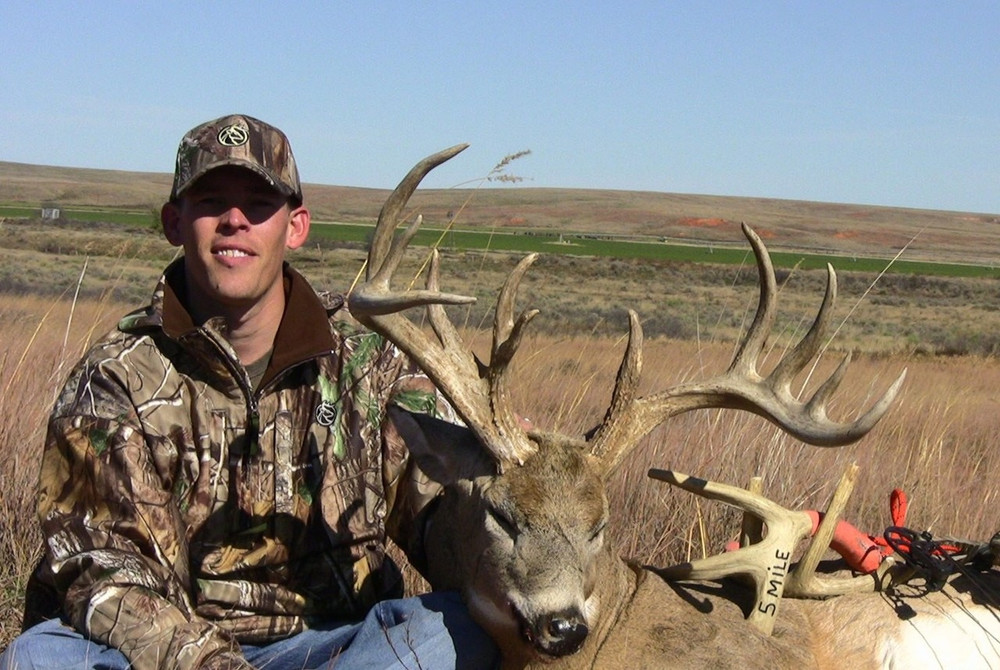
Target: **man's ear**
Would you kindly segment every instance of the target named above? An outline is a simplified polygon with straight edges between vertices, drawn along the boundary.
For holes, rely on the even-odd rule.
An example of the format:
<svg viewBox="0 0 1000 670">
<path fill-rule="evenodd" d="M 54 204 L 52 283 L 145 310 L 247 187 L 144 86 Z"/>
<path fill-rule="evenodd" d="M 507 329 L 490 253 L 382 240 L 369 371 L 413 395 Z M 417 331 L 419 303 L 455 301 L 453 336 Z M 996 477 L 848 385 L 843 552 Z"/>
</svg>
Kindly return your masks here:
<svg viewBox="0 0 1000 670">
<path fill-rule="evenodd" d="M 306 207 L 300 205 L 292 209 L 290 213 L 289 231 L 285 246 L 289 249 L 296 249 L 302 246 L 306 241 L 309 232 L 311 220 L 311 215 L 309 211 Z"/>
<path fill-rule="evenodd" d="M 183 241 L 181 233 L 180 214 L 180 204 L 173 202 L 167 202 L 161 207 L 160 214 L 161 227 L 165 237 L 170 244 L 177 247 L 182 246 Z"/>
</svg>

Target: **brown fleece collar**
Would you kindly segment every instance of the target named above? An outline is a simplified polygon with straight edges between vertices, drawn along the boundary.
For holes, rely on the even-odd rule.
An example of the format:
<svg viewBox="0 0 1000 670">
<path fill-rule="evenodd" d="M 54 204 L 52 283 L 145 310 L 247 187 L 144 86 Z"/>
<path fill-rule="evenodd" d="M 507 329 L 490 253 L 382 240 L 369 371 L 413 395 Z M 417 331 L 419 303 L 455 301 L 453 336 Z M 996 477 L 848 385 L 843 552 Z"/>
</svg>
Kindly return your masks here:
<svg viewBox="0 0 1000 670">
<path fill-rule="evenodd" d="M 336 344 L 328 324 L 328 316 L 342 305 L 342 301 L 332 305 L 328 310 L 306 279 L 285 262 L 284 269 L 284 280 L 286 300 L 284 313 L 275 338 L 272 357 L 263 381 L 266 382 L 273 373 L 301 362 L 334 351 Z M 186 283 L 183 258 L 169 265 L 164 274 L 165 280 L 162 320 L 164 333 L 176 339 L 197 327 L 180 296 L 186 295 Z"/>
</svg>

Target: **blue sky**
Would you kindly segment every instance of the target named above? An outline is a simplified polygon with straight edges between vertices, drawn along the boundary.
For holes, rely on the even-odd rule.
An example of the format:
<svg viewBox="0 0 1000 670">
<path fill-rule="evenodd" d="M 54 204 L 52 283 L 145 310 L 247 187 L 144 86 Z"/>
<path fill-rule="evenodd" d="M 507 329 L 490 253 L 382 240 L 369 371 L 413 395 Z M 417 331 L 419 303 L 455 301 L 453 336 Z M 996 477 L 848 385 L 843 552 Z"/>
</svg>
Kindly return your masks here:
<svg viewBox="0 0 1000 670">
<path fill-rule="evenodd" d="M 202 121 L 235 111 L 257 116 L 282 127 L 291 139 L 305 182 L 389 188 L 423 155 L 462 141 L 473 147 L 429 177 L 427 186 L 446 187 L 483 176 L 504 155 L 527 148 L 533 153 L 513 165 L 526 186 L 600 188 L 768 197 L 1000 213 L 1000 3 L 926 2 L 516 2 L 170 2 L 47 2 L 6 0 L 0 8 L 0 88 L 0 160 L 55 165 L 169 172 L 180 135 Z"/>
</svg>

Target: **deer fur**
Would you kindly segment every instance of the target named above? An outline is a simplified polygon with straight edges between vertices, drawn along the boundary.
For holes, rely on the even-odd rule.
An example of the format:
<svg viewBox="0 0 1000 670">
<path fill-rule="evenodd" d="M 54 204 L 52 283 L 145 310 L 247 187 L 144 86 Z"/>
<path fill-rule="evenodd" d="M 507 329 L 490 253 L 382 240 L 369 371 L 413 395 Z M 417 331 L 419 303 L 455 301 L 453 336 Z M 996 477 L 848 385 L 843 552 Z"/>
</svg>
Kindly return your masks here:
<svg viewBox="0 0 1000 670">
<path fill-rule="evenodd" d="M 609 510 L 602 468 L 591 455 L 565 440 L 544 441 L 524 464 L 499 473 L 492 459 L 468 432 L 429 418 L 394 409 L 391 417 L 409 445 L 422 470 L 444 488 L 426 532 L 428 579 L 435 589 L 459 589 L 476 620 L 492 635 L 504 654 L 504 668 L 796 668 L 1000 668 L 1000 581 L 996 571 L 954 578 L 943 591 L 929 593 L 904 585 L 894 593 L 849 594 L 826 600 L 784 599 L 771 636 L 763 633 L 745 620 L 754 598 L 753 590 L 735 580 L 671 582 L 651 569 L 625 562 L 603 539 Z"/>
</svg>

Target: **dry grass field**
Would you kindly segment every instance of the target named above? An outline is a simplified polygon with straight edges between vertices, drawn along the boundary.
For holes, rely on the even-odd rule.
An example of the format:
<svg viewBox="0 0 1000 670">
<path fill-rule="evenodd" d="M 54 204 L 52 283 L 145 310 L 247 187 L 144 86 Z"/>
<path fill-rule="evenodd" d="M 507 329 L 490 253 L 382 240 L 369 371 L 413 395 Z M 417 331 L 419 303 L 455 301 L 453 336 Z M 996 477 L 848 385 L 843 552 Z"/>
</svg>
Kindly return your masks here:
<svg viewBox="0 0 1000 670">
<path fill-rule="evenodd" d="M 802 445 L 756 417 L 716 410 L 683 415 L 656 430 L 623 466 L 610 487 L 614 516 L 612 539 L 627 556 L 659 566 L 718 551 L 738 531 L 738 516 L 725 506 L 704 502 L 645 478 L 648 467 L 669 468 L 728 483 L 746 483 L 752 475 L 764 475 L 767 494 L 788 507 L 824 507 L 845 464 L 856 460 L 862 469 L 846 516 L 868 532 L 877 533 L 889 524 L 888 495 L 895 486 L 904 489 L 911 498 L 910 526 L 940 535 L 986 539 L 1000 527 L 996 481 L 1000 472 L 1000 452 L 994 448 L 1000 365 L 994 357 L 860 356 L 853 364 L 832 411 L 834 417 L 847 418 L 882 392 L 903 366 L 909 371 L 901 399 L 877 428 L 859 443 L 840 449 L 820 449 Z M 33 514 L 35 485 L 47 411 L 67 371 L 95 335 L 112 325 L 126 305 L 88 299 L 73 306 L 71 297 L 5 296 L 0 297 L 0 327 L 5 334 L 0 366 L 0 481 L 0 564 L 10 566 L 0 581 L 0 647 L 6 644 L 18 631 L 22 595 L 27 576 L 40 556 L 40 534 Z M 579 435 L 603 415 L 623 345 L 620 337 L 544 334 L 527 338 L 519 360 L 516 404 L 540 426 Z M 724 369 L 733 343 L 654 338 L 646 343 L 645 387 L 651 391 Z M 818 374 L 828 370 L 834 361 L 826 356 Z M 783 343 L 770 356 L 776 358 Z"/>
<path fill-rule="evenodd" d="M 738 516 L 729 509 L 646 479 L 646 469 L 657 466 L 738 485 L 762 474 L 767 494 L 788 507 L 824 507 L 844 466 L 855 460 L 862 468 L 846 515 L 863 529 L 877 533 L 889 523 L 888 494 L 898 486 L 911 498 L 909 525 L 938 535 L 986 539 L 1000 528 L 996 482 L 1000 477 L 1000 451 L 994 448 L 1000 389 L 1000 280 L 843 274 L 834 322 L 837 331 L 809 384 L 824 376 L 847 350 L 856 357 L 830 411 L 834 418 L 846 419 L 872 402 L 905 366 L 909 372 L 900 399 L 878 427 L 858 444 L 836 450 L 804 446 L 756 417 L 708 410 L 681 416 L 654 431 L 623 466 L 612 483 L 613 541 L 636 560 L 660 565 L 719 550 L 738 531 Z M 0 503 L 0 564 L 11 567 L 0 576 L 0 648 L 17 633 L 24 583 L 40 552 L 40 536 L 33 512 L 35 483 L 46 415 L 67 372 L 91 341 L 131 307 L 145 301 L 160 271 L 175 254 L 154 229 L 9 219 L 0 223 Z M 542 427 L 579 435 L 603 416 L 624 344 L 627 307 L 638 310 L 647 332 L 644 381 L 647 392 L 723 370 L 756 305 L 756 273 L 753 267 L 635 262 L 550 255 L 541 257 L 524 281 L 521 304 L 541 308 L 517 360 L 516 407 Z M 164 175 L 83 174 L 106 178 L 101 190 L 83 183 L 80 171 L 14 170 L 0 162 L 0 202 L 53 200 L 94 204 L 113 197 L 115 206 L 150 207 L 149 192 L 166 190 Z M 445 289 L 476 294 L 481 304 L 452 314 L 480 347 L 493 293 L 516 260 L 505 254 L 447 253 L 444 259 Z M 783 229 L 775 223 L 787 205 L 771 201 L 745 202 L 751 215 L 739 215 L 739 202 L 689 202 L 682 196 L 662 196 L 675 202 L 676 219 L 760 220 L 777 231 L 804 229 L 796 242 L 808 246 L 838 227 L 847 206 L 813 206 L 814 226 L 805 217 Z M 823 294 L 822 272 L 781 271 L 780 310 L 765 368 L 807 329 Z M 991 217 L 941 213 L 921 213 L 941 224 L 942 255 L 998 259 L 1000 244 L 985 232 L 1000 227 Z M 342 291 L 351 284 L 365 256 L 359 248 L 313 246 L 295 253 L 293 262 L 318 286 Z M 476 221 L 521 213 L 540 226 L 543 219 L 532 207 L 556 207 L 548 192 L 519 204 L 509 191 L 481 191 L 469 212 Z M 384 191 L 353 193 L 330 218 L 372 220 Z M 580 192 L 567 207 L 577 212 L 613 209 L 602 194 Z M 903 223 L 908 214 L 894 210 L 869 216 L 865 235 L 874 238 L 882 219 Z M 746 245 L 735 228 L 688 222 L 726 235 L 729 244 Z M 332 196 L 334 187 L 317 187 L 317 202 Z M 24 177 L 12 186 L 3 174 Z M 415 273 L 421 258 L 413 256 L 410 268 Z M 782 245 L 781 233 L 765 241 Z"/>
</svg>

